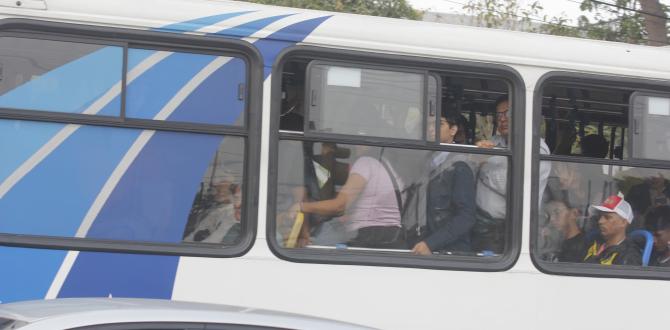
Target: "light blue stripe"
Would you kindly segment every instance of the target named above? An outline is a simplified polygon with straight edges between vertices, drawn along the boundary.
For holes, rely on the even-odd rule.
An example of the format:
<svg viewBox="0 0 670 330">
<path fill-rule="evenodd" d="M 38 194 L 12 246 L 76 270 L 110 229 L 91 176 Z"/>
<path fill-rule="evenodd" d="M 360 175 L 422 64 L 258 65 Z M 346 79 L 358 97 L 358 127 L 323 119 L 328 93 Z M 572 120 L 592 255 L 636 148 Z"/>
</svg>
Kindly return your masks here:
<svg viewBox="0 0 670 330">
<path fill-rule="evenodd" d="M 206 17 L 198 18 L 189 21 L 181 22 L 177 23 L 154 29 L 152 29 L 156 31 L 173 32 L 190 32 L 198 30 L 206 26 L 210 26 L 228 19 L 248 13 L 255 12 L 253 11 L 240 11 L 242 12 L 237 12 L 221 14 Z"/>
<path fill-rule="evenodd" d="M 230 28 L 224 29 L 213 34 L 216 35 L 221 35 L 240 38 L 247 37 L 251 35 L 265 27 L 270 24 L 283 18 L 288 17 L 295 14 L 286 14 L 284 15 L 273 16 L 256 20 L 246 23 Z"/>
<path fill-rule="evenodd" d="M 0 154 L 2 159 L 0 162 L 0 182 L 3 182 L 14 171 L 40 148 L 55 134 L 63 128 L 66 124 L 52 123 L 44 123 L 14 120 L 0 120 Z"/>
<path fill-rule="evenodd" d="M 153 119 L 156 115 L 179 90 L 199 72 L 207 65 L 213 61 L 216 57 L 211 55 L 191 54 L 185 53 L 174 53 L 163 60 L 151 68 L 141 76 L 136 79 L 127 89 L 126 108 L 126 116 L 130 118 Z M 129 54 L 133 54 L 137 51 L 144 52 L 141 50 L 130 49 Z"/>
</svg>

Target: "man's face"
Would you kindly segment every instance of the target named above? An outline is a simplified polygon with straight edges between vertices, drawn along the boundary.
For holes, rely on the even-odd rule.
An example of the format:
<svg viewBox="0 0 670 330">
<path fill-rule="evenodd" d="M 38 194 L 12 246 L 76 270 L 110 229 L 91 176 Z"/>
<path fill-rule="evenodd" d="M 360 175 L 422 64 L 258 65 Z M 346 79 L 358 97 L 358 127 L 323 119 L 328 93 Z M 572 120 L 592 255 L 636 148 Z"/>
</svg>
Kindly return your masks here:
<svg viewBox="0 0 670 330">
<path fill-rule="evenodd" d="M 598 222 L 600 230 L 602 235 L 605 239 L 625 232 L 627 224 L 627 221 L 615 212 L 602 212 Z"/>
<path fill-rule="evenodd" d="M 668 229 L 661 229 L 654 232 L 654 244 L 655 248 L 659 251 L 664 251 L 668 249 L 668 244 L 670 241 L 670 228 L 666 228 Z"/>
<path fill-rule="evenodd" d="M 546 207 L 546 212 L 549 218 L 550 224 L 557 229 L 564 232 L 570 221 L 576 221 L 576 217 L 575 217 L 573 212 L 569 209 L 561 202 L 550 202 Z"/>
<path fill-rule="evenodd" d="M 509 132 L 510 121 L 509 116 L 510 116 L 509 109 L 509 101 L 503 101 L 497 105 L 496 110 L 497 129 L 501 136 L 507 136 Z"/>
</svg>

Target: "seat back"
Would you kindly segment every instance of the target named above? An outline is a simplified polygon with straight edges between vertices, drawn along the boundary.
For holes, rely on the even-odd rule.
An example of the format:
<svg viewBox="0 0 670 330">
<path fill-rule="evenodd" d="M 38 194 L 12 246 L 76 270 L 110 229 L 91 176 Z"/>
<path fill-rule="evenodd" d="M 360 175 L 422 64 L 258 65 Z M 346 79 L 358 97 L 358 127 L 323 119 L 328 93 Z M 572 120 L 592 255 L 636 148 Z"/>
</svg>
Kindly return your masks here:
<svg viewBox="0 0 670 330">
<path fill-rule="evenodd" d="M 646 267 L 649 263 L 653 247 L 653 242 L 654 242 L 652 234 L 646 230 L 634 230 L 627 235 L 634 241 L 638 241 L 636 240 L 643 238 L 645 242 L 643 246 L 642 257 L 642 265 Z"/>
</svg>

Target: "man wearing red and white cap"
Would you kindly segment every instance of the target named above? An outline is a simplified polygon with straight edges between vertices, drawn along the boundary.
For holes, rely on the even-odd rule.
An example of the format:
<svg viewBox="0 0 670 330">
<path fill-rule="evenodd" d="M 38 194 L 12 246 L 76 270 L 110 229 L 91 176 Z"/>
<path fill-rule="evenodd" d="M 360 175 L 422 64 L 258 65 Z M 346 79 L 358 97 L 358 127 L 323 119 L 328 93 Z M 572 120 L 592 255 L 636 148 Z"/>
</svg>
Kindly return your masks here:
<svg viewBox="0 0 670 330">
<path fill-rule="evenodd" d="M 601 205 L 591 205 L 590 211 L 599 213 L 599 219 L 598 224 L 603 241 L 595 240 L 588 249 L 584 261 L 588 263 L 598 263 L 604 265 L 641 265 L 642 261 L 641 252 L 639 248 L 632 242 L 626 238 L 626 228 L 633 222 L 633 212 L 629 203 L 625 201 L 622 193 L 608 197 Z"/>
</svg>

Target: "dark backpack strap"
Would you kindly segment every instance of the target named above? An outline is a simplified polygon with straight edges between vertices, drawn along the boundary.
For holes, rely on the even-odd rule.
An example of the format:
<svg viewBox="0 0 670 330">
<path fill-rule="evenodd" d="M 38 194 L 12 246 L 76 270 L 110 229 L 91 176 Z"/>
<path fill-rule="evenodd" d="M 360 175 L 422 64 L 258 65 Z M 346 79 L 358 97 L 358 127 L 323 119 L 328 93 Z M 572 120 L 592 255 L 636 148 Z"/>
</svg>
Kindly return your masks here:
<svg viewBox="0 0 670 330">
<path fill-rule="evenodd" d="M 399 212 L 402 216 L 403 212 L 403 207 L 401 193 L 397 182 L 395 176 L 393 172 L 389 166 L 385 161 L 384 159 L 380 159 L 380 163 L 383 165 L 389 176 L 392 182 L 394 189 L 397 202 L 398 206 Z"/>
</svg>

